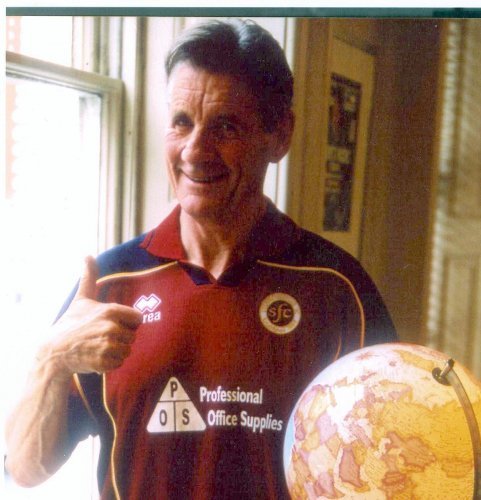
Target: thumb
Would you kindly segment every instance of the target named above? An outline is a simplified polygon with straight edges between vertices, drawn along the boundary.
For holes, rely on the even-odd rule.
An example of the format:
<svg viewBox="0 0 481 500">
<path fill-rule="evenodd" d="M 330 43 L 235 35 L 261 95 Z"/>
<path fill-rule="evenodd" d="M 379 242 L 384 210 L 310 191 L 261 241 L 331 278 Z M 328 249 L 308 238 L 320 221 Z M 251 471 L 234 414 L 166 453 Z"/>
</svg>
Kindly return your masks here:
<svg viewBox="0 0 481 500">
<path fill-rule="evenodd" d="M 95 260 L 91 255 L 85 258 L 83 271 L 79 281 L 79 285 L 77 293 L 75 298 L 81 298 L 96 299 L 96 284 L 98 273 L 97 266 Z"/>
</svg>

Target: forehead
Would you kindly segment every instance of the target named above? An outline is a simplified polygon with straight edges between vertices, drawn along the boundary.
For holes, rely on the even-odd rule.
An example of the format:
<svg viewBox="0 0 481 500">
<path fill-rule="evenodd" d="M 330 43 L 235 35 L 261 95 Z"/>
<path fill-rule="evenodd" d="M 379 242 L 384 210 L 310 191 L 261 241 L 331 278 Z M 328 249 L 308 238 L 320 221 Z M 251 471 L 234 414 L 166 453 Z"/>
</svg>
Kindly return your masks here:
<svg viewBox="0 0 481 500">
<path fill-rule="evenodd" d="M 212 73 L 200 68 L 196 68 L 187 63 L 180 63 L 174 69 L 169 79 L 168 88 L 168 105 L 175 107 L 188 105 L 208 107 L 219 107 L 235 109 L 242 109 L 252 112 L 258 112 L 258 103 L 252 92 L 244 83 L 232 76 L 224 74 Z"/>
</svg>

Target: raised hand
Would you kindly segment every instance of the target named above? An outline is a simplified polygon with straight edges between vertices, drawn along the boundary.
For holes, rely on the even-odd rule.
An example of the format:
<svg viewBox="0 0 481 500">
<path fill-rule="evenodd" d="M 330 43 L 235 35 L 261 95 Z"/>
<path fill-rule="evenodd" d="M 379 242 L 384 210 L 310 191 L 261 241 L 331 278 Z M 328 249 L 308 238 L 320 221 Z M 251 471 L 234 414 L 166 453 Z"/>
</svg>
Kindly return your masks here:
<svg viewBox="0 0 481 500">
<path fill-rule="evenodd" d="M 95 260 L 89 256 L 85 261 L 85 266 L 79 284 L 78 290 L 68 309 L 53 327 L 55 335 L 54 340 L 45 347 L 49 352 L 45 354 L 57 361 L 57 369 L 66 376 L 70 376 L 74 373 L 106 372 L 119 367 L 130 353 L 132 344 L 135 338 L 135 331 L 142 321 L 142 314 L 133 308 L 128 306 L 112 303 L 107 304 L 96 301 L 96 290 L 97 270 Z"/>
</svg>

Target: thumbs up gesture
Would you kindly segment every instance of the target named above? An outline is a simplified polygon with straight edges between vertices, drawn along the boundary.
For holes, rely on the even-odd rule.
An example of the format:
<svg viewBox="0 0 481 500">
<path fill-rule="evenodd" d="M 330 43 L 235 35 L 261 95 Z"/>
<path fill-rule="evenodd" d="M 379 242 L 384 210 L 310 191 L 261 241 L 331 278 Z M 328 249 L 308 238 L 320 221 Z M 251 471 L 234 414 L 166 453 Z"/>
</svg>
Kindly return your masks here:
<svg viewBox="0 0 481 500">
<path fill-rule="evenodd" d="M 95 261 L 92 257 L 88 257 L 85 261 L 84 269 L 79 282 L 78 290 L 68 309 L 53 327 L 55 338 L 43 353 L 56 361 L 56 366 L 58 373 L 68 377 L 75 373 L 103 373 L 119 367 L 130 353 L 136 330 L 142 321 L 142 313 L 131 307 L 113 303 L 107 304 L 96 301 L 96 291 L 97 269 Z"/>
<path fill-rule="evenodd" d="M 79 281 L 78 289 L 76 294 L 76 298 L 83 298 L 95 300 L 96 298 L 96 283 L 98 276 L 97 268 L 95 260 L 93 257 L 90 256 L 85 259 L 83 271 Z"/>
</svg>

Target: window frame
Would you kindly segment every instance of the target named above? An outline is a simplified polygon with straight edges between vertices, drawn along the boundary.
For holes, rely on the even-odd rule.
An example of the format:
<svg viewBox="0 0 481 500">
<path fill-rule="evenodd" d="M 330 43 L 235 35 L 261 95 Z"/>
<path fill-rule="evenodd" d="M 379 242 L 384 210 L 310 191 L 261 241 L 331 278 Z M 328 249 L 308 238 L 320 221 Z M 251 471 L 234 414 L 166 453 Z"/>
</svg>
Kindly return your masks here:
<svg viewBox="0 0 481 500">
<path fill-rule="evenodd" d="M 99 220 L 98 250 L 101 251 L 121 242 L 122 230 L 122 124 L 124 101 L 124 85 L 122 81 L 98 74 L 60 65 L 37 59 L 17 53 L 6 51 L 6 77 L 32 80 L 65 87 L 98 95 L 101 99 L 100 149 Z"/>
</svg>

